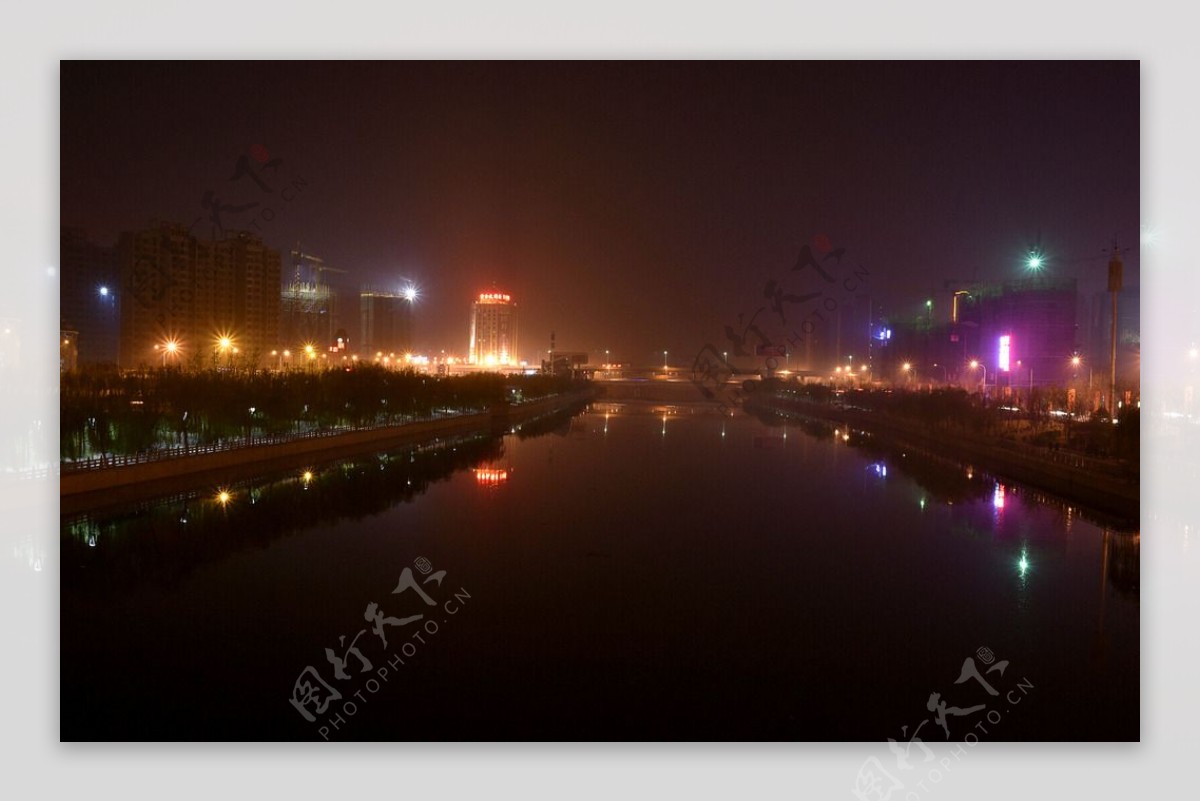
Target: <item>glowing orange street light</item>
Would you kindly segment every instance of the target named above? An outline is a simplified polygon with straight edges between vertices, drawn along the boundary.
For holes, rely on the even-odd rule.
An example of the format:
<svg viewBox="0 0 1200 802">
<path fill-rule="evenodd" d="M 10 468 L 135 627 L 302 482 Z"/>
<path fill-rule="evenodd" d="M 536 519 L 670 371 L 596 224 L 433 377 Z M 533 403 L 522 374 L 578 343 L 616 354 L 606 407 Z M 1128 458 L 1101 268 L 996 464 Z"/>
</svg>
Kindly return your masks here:
<svg viewBox="0 0 1200 802">
<path fill-rule="evenodd" d="M 154 345 L 154 350 L 162 352 L 163 366 L 165 368 L 168 355 L 175 355 L 179 349 L 179 343 L 173 339 L 169 339 L 162 343 Z"/>
</svg>

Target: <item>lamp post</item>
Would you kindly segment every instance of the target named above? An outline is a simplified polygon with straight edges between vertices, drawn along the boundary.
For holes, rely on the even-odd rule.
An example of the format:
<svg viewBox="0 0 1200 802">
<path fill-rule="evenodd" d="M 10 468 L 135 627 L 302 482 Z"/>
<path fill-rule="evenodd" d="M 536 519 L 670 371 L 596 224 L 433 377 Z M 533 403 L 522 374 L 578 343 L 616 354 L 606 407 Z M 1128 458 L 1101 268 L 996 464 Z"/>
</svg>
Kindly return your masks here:
<svg viewBox="0 0 1200 802">
<path fill-rule="evenodd" d="M 978 360 L 972 359 L 969 364 L 971 369 L 982 369 L 982 381 L 981 385 L 982 389 L 981 391 L 986 397 L 986 366 Z"/>
<path fill-rule="evenodd" d="M 1123 280 L 1123 266 L 1120 250 L 1114 240 L 1108 267 L 1108 290 L 1111 295 L 1112 308 L 1111 317 L 1110 385 L 1110 389 L 1108 409 L 1110 419 L 1116 421 L 1116 379 L 1118 295 L 1122 288 Z"/>
<path fill-rule="evenodd" d="M 226 335 L 220 335 L 217 339 L 217 344 L 218 352 L 226 357 L 226 366 L 231 368 L 232 362 L 232 352 L 233 343 L 232 338 Z"/>
<path fill-rule="evenodd" d="M 166 369 L 168 355 L 174 355 L 177 353 L 179 346 L 176 340 L 171 339 L 166 341 L 160 345 L 158 344 L 154 345 L 155 350 L 160 350 L 162 354 L 163 368 Z"/>
<path fill-rule="evenodd" d="M 1073 381 L 1078 378 L 1078 369 L 1084 361 L 1080 355 L 1074 354 L 1070 361 L 1071 366 L 1075 369 L 1073 375 Z M 1089 393 L 1089 397 L 1086 403 L 1091 404 L 1090 398 L 1092 387 L 1092 366 L 1089 361 L 1088 366 L 1089 375 L 1087 387 Z M 1077 399 L 1076 406 L 1083 406 Z"/>
</svg>

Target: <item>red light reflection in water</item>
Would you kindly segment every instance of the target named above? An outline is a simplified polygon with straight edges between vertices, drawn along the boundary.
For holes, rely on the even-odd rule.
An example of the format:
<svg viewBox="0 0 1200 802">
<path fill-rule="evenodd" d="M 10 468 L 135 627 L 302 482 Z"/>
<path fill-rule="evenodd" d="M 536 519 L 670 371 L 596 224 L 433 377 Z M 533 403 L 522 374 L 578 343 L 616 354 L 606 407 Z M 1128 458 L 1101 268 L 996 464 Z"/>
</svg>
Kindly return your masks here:
<svg viewBox="0 0 1200 802">
<path fill-rule="evenodd" d="M 476 482 L 481 485 L 490 486 L 497 486 L 507 481 L 509 473 L 508 469 L 482 468 L 474 469 Z"/>
</svg>

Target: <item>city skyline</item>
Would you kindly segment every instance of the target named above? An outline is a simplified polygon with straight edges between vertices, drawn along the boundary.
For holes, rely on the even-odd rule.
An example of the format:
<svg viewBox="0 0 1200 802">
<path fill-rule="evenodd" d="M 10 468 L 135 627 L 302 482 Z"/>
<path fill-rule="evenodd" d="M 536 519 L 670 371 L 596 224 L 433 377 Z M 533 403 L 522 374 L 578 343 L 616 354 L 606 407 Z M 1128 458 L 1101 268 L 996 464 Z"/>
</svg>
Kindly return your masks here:
<svg viewBox="0 0 1200 802">
<path fill-rule="evenodd" d="M 361 286 L 420 285 L 423 296 L 414 316 L 414 348 L 436 351 L 461 341 L 462 301 L 497 283 L 523 299 L 522 342 L 530 354 L 555 331 L 561 347 L 640 361 L 659 351 L 692 355 L 738 313 L 759 301 L 764 279 L 787 270 L 810 237 L 823 235 L 870 271 L 878 313 L 900 320 L 948 280 L 1001 281 L 1019 277 L 1031 248 L 1046 254 L 1046 270 L 1078 279 L 1081 295 L 1103 289 L 1104 247 L 1138 243 L 1137 63 L 985 63 L 565 64 L 552 71 L 528 64 L 165 63 L 153 76 L 132 65 L 63 63 L 63 226 L 79 226 L 101 243 L 155 219 L 179 219 L 203 237 L 240 229 L 258 232 L 267 247 L 286 252 L 296 242 L 347 272 L 327 278 L 345 299 Z M 287 125 L 286 104 L 304 98 L 305 125 Z M 1136 247 L 1126 256 L 1126 286 L 1139 284 Z M 502 88 L 529 102 L 503 105 L 489 95 Z M 111 193 L 114 181 L 135 183 L 139 193 Z M 354 118 L 362 121 L 360 138 L 339 127 Z"/>
</svg>

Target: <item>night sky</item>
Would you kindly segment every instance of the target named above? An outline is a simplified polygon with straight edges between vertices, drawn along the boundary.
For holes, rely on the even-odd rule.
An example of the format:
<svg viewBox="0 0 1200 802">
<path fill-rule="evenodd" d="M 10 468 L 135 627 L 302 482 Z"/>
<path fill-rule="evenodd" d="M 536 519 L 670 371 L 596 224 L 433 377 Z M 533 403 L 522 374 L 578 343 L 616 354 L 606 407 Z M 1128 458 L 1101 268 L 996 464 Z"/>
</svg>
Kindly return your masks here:
<svg viewBox="0 0 1200 802">
<path fill-rule="evenodd" d="M 419 350 L 465 352 L 471 298 L 492 287 L 512 293 L 520 306 L 521 355 L 534 360 L 556 330 L 558 348 L 613 352 L 614 358 L 644 362 L 668 348 L 673 363 L 687 361 L 741 312 L 760 307 L 765 280 L 788 273 L 801 247 L 819 233 L 871 271 L 871 292 L 893 316 L 912 311 L 946 279 L 1018 278 L 1023 254 L 1040 240 L 1055 273 L 1079 276 L 1081 292 L 1104 289 L 1104 250 L 1115 236 L 1132 251 L 1126 256 L 1126 286 L 1138 284 L 1139 188 L 1139 63 L 1131 62 L 887 62 L 63 63 L 61 69 L 61 220 L 105 243 L 156 218 L 190 224 L 206 213 L 200 201 L 208 189 L 230 205 L 266 197 L 246 176 L 231 182 L 240 155 L 283 160 L 265 179 L 301 176 L 307 185 L 260 227 L 266 244 L 283 251 L 286 276 L 294 243 L 348 273 L 330 278 L 343 291 L 415 280 L 423 292 L 414 331 Z M 255 218 L 249 212 L 225 215 L 226 228 L 236 229 Z"/>
</svg>

